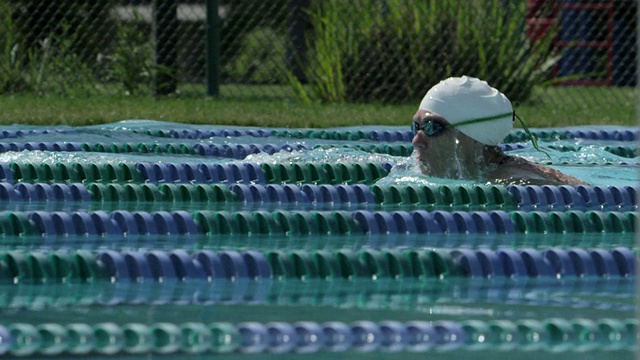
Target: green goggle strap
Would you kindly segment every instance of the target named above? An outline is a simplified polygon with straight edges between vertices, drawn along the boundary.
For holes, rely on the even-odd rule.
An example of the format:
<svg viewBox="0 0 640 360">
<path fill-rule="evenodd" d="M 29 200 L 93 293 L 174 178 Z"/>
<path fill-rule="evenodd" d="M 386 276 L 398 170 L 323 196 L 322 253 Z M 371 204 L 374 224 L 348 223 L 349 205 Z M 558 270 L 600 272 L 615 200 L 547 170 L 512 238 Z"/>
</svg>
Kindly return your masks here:
<svg viewBox="0 0 640 360">
<path fill-rule="evenodd" d="M 477 123 L 485 122 L 502 118 L 509 116 L 511 117 L 515 116 L 513 112 L 508 112 L 510 113 L 507 113 L 491 116 L 486 117 L 467 120 L 454 124 L 448 124 L 447 127 L 452 128 L 461 126 L 465 125 L 469 125 Z"/>
<path fill-rule="evenodd" d="M 538 145 L 537 138 L 536 134 L 531 133 L 527 126 L 524 122 L 521 117 L 519 117 L 514 111 L 513 115 L 515 118 L 519 120 L 526 134 L 529 136 L 533 146 L 538 152 L 542 152 L 543 153 L 551 160 L 551 156 L 545 151 L 540 149 Z"/>
<path fill-rule="evenodd" d="M 550 159 L 551 159 L 550 155 L 545 151 L 540 149 L 538 144 L 537 137 L 530 131 L 528 127 L 520 117 L 515 112 L 511 112 L 487 117 L 468 120 L 464 121 L 454 124 L 449 124 L 445 127 L 449 128 L 453 128 L 461 126 L 490 121 L 510 116 L 514 118 L 515 121 L 516 117 L 520 122 L 524 131 L 529 137 L 531 141 L 534 148 L 538 151 L 543 153 Z"/>
</svg>

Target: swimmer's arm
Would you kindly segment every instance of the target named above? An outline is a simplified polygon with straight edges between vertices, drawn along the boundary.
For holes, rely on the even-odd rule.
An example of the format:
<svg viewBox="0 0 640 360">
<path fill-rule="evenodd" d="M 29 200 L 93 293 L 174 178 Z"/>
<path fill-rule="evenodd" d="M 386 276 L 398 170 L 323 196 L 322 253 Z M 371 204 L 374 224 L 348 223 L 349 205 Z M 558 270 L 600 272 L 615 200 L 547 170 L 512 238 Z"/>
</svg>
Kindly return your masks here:
<svg viewBox="0 0 640 360">
<path fill-rule="evenodd" d="M 590 185 L 586 182 L 569 175 L 563 173 L 559 171 L 549 167 L 542 165 L 533 163 L 529 163 L 530 165 L 543 174 L 545 178 L 551 181 L 556 182 L 560 185 Z"/>
<path fill-rule="evenodd" d="M 549 167 L 528 161 L 526 159 L 518 157 L 511 157 L 509 163 L 502 166 L 495 171 L 490 178 L 491 182 L 508 185 L 509 184 L 534 185 L 589 185 L 588 183 Z"/>
</svg>

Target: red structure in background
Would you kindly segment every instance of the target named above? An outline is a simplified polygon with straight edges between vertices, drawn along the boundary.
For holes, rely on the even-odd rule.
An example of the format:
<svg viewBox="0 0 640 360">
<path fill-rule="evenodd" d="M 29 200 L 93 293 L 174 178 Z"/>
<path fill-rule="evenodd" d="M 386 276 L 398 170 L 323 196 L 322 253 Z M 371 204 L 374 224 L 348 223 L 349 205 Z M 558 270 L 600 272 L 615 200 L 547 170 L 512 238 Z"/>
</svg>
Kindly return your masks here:
<svg viewBox="0 0 640 360">
<path fill-rule="evenodd" d="M 558 9 L 558 5 L 555 0 L 528 0 L 527 4 L 526 21 L 526 33 L 529 39 L 534 42 L 548 34 L 555 25 L 556 27 L 557 17 L 559 13 Z"/>
<path fill-rule="evenodd" d="M 605 75 L 594 79 L 574 79 L 562 81 L 561 85 L 582 85 L 611 86 L 613 81 L 614 57 L 613 41 L 614 31 L 614 7 L 613 0 L 603 0 L 596 2 L 591 1 L 549 0 L 528 0 L 527 4 L 526 27 L 526 33 L 529 39 L 534 42 L 548 34 L 555 27 L 559 30 L 553 45 L 561 49 L 590 49 L 599 50 L 606 54 Z M 588 11 L 595 12 L 598 19 L 597 24 L 607 24 L 601 29 L 590 29 L 599 31 L 602 35 L 598 40 L 586 39 L 567 39 L 570 35 L 564 37 L 563 32 L 575 30 L 567 29 L 567 25 L 562 23 L 562 15 L 572 11 Z M 561 61 L 596 61 L 593 59 L 564 59 Z M 554 70 L 554 76 L 562 76 L 567 74 L 561 74 L 558 65 Z"/>
</svg>

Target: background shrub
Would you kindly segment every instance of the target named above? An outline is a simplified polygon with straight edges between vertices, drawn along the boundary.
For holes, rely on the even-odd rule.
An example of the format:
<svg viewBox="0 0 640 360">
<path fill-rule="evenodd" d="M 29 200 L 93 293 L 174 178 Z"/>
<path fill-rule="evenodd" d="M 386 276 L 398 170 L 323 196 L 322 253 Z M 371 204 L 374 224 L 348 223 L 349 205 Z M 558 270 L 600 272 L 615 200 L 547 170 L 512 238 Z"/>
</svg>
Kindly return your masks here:
<svg viewBox="0 0 640 360">
<path fill-rule="evenodd" d="M 421 97 L 427 89 L 446 77 L 466 75 L 482 78 L 505 93 L 513 101 L 524 101 L 531 95 L 533 87 L 548 80 L 548 69 L 558 60 L 551 45 L 554 33 L 535 44 L 531 44 L 524 31 L 526 3 L 492 0 L 488 2 L 436 0 L 388 0 L 383 2 L 327 0 L 313 3 L 309 10 L 313 33 L 310 43 L 309 62 L 305 74 L 310 83 L 305 87 L 290 76 L 300 97 L 313 101 L 332 102 L 373 102 L 406 103 Z"/>
<path fill-rule="evenodd" d="M 235 58 L 224 66 L 223 70 L 227 76 L 235 82 L 246 84 L 281 84 L 286 83 L 286 77 L 284 68 L 286 53 L 286 40 L 285 36 L 268 27 L 263 27 L 254 29 L 243 38 L 240 44 L 239 50 Z"/>
</svg>

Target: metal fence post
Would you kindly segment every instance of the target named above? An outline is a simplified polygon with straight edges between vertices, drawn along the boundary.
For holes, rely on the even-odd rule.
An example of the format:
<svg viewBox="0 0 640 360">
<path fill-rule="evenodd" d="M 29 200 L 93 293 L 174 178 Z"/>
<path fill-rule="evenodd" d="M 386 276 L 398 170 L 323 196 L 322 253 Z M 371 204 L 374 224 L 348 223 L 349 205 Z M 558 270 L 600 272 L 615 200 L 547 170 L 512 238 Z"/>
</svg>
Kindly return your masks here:
<svg viewBox="0 0 640 360">
<path fill-rule="evenodd" d="M 154 94 L 159 95 L 167 95 L 173 93 L 177 90 L 177 37 L 178 25 L 177 10 L 178 4 L 176 0 L 153 0 L 153 12 L 152 21 L 153 33 L 155 37 L 155 61 Z"/>
<path fill-rule="evenodd" d="M 220 87 L 219 80 L 219 40 L 220 42 L 219 25 L 218 10 L 219 0 L 206 0 L 206 70 L 207 92 L 207 96 L 218 96 Z"/>
<path fill-rule="evenodd" d="M 306 81 L 304 70 L 307 60 L 307 40 L 305 34 L 311 27 L 308 15 L 305 11 L 309 8 L 311 0 L 291 0 L 290 24 L 289 30 L 290 44 L 287 48 L 287 60 L 289 68 L 299 81 L 305 83 Z"/>
</svg>

